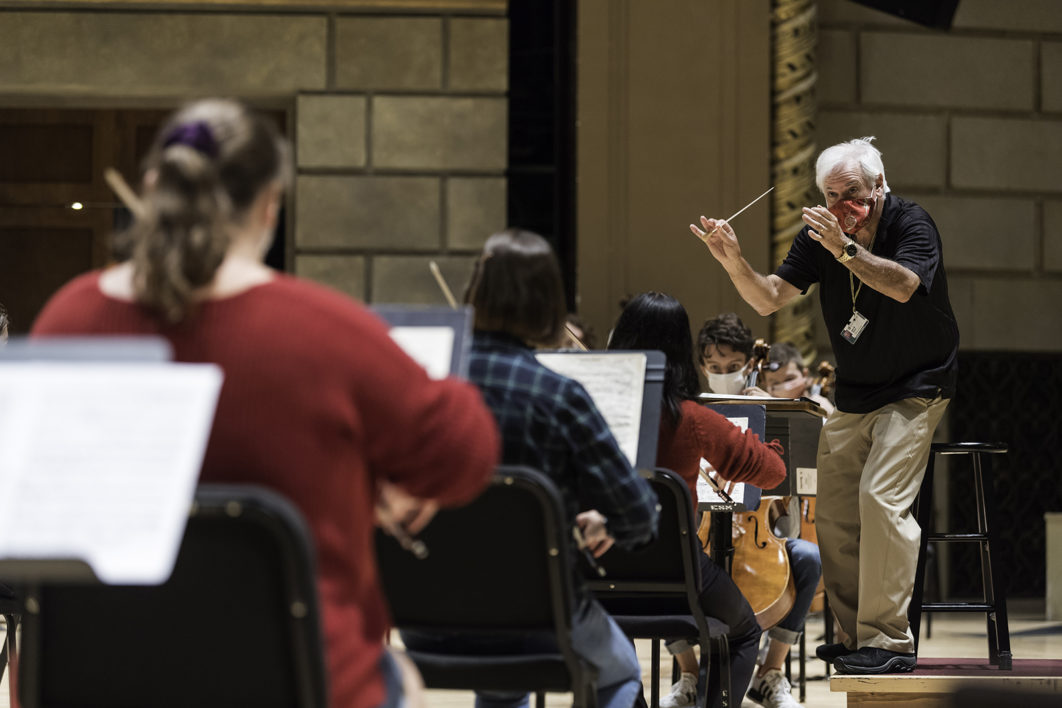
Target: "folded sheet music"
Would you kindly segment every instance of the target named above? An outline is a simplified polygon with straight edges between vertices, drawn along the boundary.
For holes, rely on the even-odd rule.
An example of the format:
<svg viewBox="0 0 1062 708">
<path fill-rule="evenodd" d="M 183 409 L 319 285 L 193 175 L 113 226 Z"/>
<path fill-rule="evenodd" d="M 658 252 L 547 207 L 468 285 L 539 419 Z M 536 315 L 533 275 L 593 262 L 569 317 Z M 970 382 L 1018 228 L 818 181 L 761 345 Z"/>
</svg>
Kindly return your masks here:
<svg viewBox="0 0 1062 708">
<path fill-rule="evenodd" d="M 63 362 L 7 362 L 0 364 L 0 569 L 6 561 L 84 560 L 102 582 L 113 584 L 158 584 L 169 578 L 179 550 L 211 427 L 222 380 L 220 368 L 207 364 Z"/>
</svg>

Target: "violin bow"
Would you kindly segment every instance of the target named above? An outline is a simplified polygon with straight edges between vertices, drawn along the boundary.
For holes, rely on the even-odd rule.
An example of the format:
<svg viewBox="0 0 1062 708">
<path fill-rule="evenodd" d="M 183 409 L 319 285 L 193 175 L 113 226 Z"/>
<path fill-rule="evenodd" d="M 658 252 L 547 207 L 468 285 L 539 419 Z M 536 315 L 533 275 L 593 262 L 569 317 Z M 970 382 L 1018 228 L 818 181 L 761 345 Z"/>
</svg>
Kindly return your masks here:
<svg viewBox="0 0 1062 708">
<path fill-rule="evenodd" d="M 129 209 L 136 217 L 142 217 L 144 213 L 144 207 L 143 203 L 119 172 L 114 167 L 109 167 L 104 170 L 104 178 L 107 184 L 118 197 L 125 207 Z"/>
<path fill-rule="evenodd" d="M 440 269 L 436 261 L 432 260 L 429 263 L 429 268 L 445 298 L 452 309 L 457 309 L 459 306 Z M 566 322 L 564 326 L 567 332 L 572 339 L 582 351 L 588 351 L 588 349 L 578 336 L 576 336 L 570 325 Z"/>
</svg>

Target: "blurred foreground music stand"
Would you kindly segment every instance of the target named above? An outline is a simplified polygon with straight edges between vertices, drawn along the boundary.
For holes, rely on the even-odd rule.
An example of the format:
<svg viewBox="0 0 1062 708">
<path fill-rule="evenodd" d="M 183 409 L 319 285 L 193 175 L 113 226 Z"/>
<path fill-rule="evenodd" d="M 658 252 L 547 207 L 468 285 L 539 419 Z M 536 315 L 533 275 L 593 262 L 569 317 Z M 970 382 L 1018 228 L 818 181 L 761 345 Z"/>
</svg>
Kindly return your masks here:
<svg viewBox="0 0 1062 708">
<path fill-rule="evenodd" d="M 210 364 L 169 364 L 170 347 L 163 339 L 113 337 L 92 339 L 59 337 L 36 341 L 16 340 L 0 353 L 0 445 L 5 451 L 5 464 L 0 467 L 0 576 L 11 582 L 94 580 L 96 576 L 122 579 L 141 572 L 140 582 L 162 581 L 172 567 L 206 443 L 221 381 L 220 369 Z M 18 660 L 13 631 L 19 617 L 8 614 L 8 654 L 14 675 Z M 145 457 L 153 461 L 149 475 L 136 463 Z M 34 609 L 27 596 L 25 608 Z"/>
</svg>

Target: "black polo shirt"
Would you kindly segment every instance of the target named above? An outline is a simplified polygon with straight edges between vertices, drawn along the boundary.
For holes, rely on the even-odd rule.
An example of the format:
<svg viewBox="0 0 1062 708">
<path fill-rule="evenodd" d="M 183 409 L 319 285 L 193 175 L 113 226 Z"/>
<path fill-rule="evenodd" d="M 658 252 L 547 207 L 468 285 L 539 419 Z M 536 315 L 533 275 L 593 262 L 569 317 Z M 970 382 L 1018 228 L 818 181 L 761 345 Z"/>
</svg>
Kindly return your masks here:
<svg viewBox="0 0 1062 708">
<path fill-rule="evenodd" d="M 814 283 L 820 283 L 820 303 L 837 363 L 836 404 L 841 411 L 863 414 L 907 397 L 951 397 L 955 390 L 959 333 L 949 300 L 940 237 L 932 218 L 918 205 L 888 193 L 872 247 L 872 253 L 905 266 L 917 275 L 922 282 L 907 303 L 900 303 L 864 285 L 859 292 L 855 308 L 870 321 L 853 345 L 840 336 L 853 311 L 849 270 L 809 235 L 807 225 L 800 231 L 776 275 L 804 292 Z"/>
</svg>

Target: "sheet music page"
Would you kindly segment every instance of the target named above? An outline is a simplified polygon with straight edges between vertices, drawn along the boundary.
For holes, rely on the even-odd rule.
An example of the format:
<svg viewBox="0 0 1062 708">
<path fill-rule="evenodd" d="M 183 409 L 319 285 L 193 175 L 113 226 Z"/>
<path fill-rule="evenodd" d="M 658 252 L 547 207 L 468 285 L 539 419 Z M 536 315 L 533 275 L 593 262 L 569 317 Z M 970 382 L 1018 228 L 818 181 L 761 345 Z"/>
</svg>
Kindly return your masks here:
<svg viewBox="0 0 1062 708">
<path fill-rule="evenodd" d="M 102 581 L 114 584 L 158 584 L 169 578 L 180 546 L 211 427 L 222 378 L 221 368 L 208 364 L 80 363 L 13 363 L 0 366 L 0 558 L 85 560 Z"/>
<path fill-rule="evenodd" d="M 644 353 L 634 352 L 602 355 L 574 353 L 540 353 L 535 355 L 543 365 L 582 384 L 607 422 L 621 449 L 632 465 L 636 465 L 647 361 Z"/>
<path fill-rule="evenodd" d="M 450 374 L 455 334 L 452 328 L 443 326 L 396 326 L 389 330 L 390 336 L 410 357 L 421 365 L 432 379 L 444 379 Z"/>
<path fill-rule="evenodd" d="M 720 486 L 725 490 L 727 482 L 717 476 L 716 471 L 706 459 L 700 458 L 700 468 L 703 474 L 698 476 L 696 489 L 697 493 L 697 503 L 724 503 L 728 501 L 720 495 L 704 478 L 704 474 L 708 474 L 717 480 Z M 737 483 L 729 495 L 734 502 L 745 503 L 745 483 Z M 749 421 L 748 417 L 735 417 L 727 419 L 744 432 L 748 429 Z"/>
</svg>

